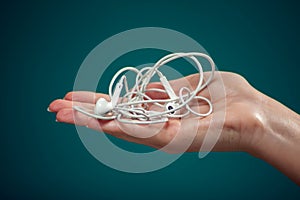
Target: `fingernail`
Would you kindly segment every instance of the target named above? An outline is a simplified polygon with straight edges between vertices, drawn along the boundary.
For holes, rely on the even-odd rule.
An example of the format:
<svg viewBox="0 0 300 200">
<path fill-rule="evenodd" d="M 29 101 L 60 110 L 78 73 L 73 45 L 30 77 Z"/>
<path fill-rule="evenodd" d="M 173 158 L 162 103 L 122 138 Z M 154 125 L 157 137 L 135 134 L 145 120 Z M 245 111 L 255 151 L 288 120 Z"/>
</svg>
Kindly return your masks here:
<svg viewBox="0 0 300 200">
<path fill-rule="evenodd" d="M 56 118 L 55 121 L 55 122 L 59 122 Z"/>
<path fill-rule="evenodd" d="M 47 110 L 48 112 L 52 112 L 48 106 Z"/>
</svg>

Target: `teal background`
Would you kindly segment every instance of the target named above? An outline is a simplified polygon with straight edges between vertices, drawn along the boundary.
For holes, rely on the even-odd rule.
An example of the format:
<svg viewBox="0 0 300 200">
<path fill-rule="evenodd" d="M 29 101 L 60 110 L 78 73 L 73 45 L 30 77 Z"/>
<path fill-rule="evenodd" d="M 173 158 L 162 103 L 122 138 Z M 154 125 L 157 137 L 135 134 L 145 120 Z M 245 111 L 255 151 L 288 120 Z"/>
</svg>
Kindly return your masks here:
<svg viewBox="0 0 300 200">
<path fill-rule="evenodd" d="M 294 1 L 154 1 L 14 1 L 2 3 L 0 8 L 1 22 L 1 101 L 2 109 L 0 150 L 1 160 L 0 168 L 1 174 L 1 199 L 80 199 L 84 198 L 97 199 L 107 198 L 112 199 L 160 199 L 164 198 L 181 199 L 185 198 L 212 199 L 300 199 L 299 187 L 270 165 L 245 153 L 212 153 L 202 160 L 198 159 L 197 153 L 188 153 L 166 168 L 155 172 L 143 174 L 129 174 L 113 170 L 103 165 L 92 157 L 81 143 L 74 126 L 55 122 L 55 115 L 46 112 L 47 105 L 56 98 L 62 98 L 66 92 L 71 91 L 77 71 L 86 55 L 100 42 L 113 35 L 131 28 L 152 26 L 170 28 L 189 35 L 205 47 L 221 70 L 237 72 L 246 77 L 253 86 L 299 113 L 299 44 L 299 5 Z M 131 144 L 117 141 L 126 146 Z"/>
</svg>

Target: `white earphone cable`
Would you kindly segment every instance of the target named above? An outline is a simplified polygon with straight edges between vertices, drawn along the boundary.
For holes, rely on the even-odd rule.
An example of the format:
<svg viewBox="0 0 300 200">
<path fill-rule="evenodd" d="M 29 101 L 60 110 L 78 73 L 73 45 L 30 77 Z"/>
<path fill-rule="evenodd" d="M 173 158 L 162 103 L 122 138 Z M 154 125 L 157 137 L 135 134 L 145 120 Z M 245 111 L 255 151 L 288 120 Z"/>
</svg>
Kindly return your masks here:
<svg viewBox="0 0 300 200">
<path fill-rule="evenodd" d="M 122 123 L 139 124 L 149 124 L 166 122 L 170 118 L 181 118 L 185 117 L 191 113 L 199 117 L 204 117 L 209 115 L 212 113 L 213 109 L 212 103 L 205 97 L 198 95 L 200 91 L 204 89 L 213 79 L 215 69 L 215 65 L 212 59 L 207 55 L 203 53 L 193 52 L 188 53 L 173 53 L 165 56 L 158 61 L 151 67 L 145 67 L 140 70 L 133 67 L 125 67 L 118 71 L 113 77 L 109 85 L 108 93 L 112 102 L 112 110 L 109 112 L 101 115 L 78 106 L 72 107 L 76 110 L 84 114 L 98 119 L 107 120 L 115 119 Z M 199 73 L 199 81 L 194 91 L 191 91 L 188 87 L 183 87 L 178 90 L 178 96 L 175 92 L 164 75 L 158 69 L 169 62 L 181 58 L 187 58 L 193 61 L 193 63 L 197 66 Z M 199 113 L 192 109 L 189 104 L 194 99 L 204 101 L 210 107 L 206 113 Z M 122 75 L 115 87 L 114 95 L 112 89 L 116 81 L 121 74 L 129 71 L 136 73 L 135 84 L 132 89 L 129 90 L 127 80 L 125 75 Z M 202 66 L 198 59 L 195 57 L 201 57 L 206 59 L 209 63 L 211 67 L 210 75 L 205 82 L 204 80 L 204 74 Z M 157 75 L 160 79 L 164 89 L 156 88 L 147 88 L 147 87 L 154 75 Z M 168 99 L 153 99 L 145 93 L 154 92 L 167 94 L 170 98 Z M 126 93 L 121 98 L 120 95 L 123 84 L 124 84 Z M 154 107 L 160 110 L 149 110 L 149 106 Z M 181 109 L 185 107 L 185 112 Z"/>
</svg>

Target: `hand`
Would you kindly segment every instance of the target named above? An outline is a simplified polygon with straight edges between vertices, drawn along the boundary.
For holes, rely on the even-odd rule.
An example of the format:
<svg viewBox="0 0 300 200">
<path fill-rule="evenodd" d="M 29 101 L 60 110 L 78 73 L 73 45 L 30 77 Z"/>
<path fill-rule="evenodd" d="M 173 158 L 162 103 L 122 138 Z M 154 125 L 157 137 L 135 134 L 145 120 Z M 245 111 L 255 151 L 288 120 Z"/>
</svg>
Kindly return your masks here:
<svg viewBox="0 0 300 200">
<path fill-rule="evenodd" d="M 225 111 L 226 115 L 221 135 L 212 151 L 245 151 L 266 161 L 273 165 L 298 183 L 300 182 L 300 159 L 298 159 L 300 151 L 300 116 L 276 101 L 254 89 L 243 77 L 237 74 L 226 72 L 218 72 L 220 76 L 215 76 L 209 87 L 214 87 L 218 88 L 224 82 L 225 95 L 219 98 L 212 100 L 214 110 L 212 114 L 204 118 L 195 117 L 192 114 L 182 119 L 171 119 L 164 124 L 147 126 L 143 125 L 121 124 L 116 120 L 107 121 L 103 120 L 98 120 L 86 116 L 72 109 L 73 105 L 93 106 L 97 100 L 102 97 L 109 100 L 108 95 L 89 92 L 70 92 L 65 95 L 64 99 L 59 99 L 52 102 L 49 107 L 50 112 L 57 112 L 56 117 L 57 121 L 85 126 L 92 129 L 104 132 L 125 140 L 146 145 L 172 153 L 184 151 L 197 152 L 200 148 L 209 125 L 213 126 L 218 126 L 223 123 L 223 119 L 218 118 L 218 113 Z M 195 74 L 177 80 L 169 81 L 176 94 L 184 86 L 188 87 L 190 86 L 195 88 L 198 82 L 199 76 Z M 148 94 L 151 98 L 155 99 L 168 98 L 161 93 L 152 92 Z M 208 108 L 200 104 L 193 104 L 192 109 L 197 110 L 204 110 Z M 209 90 L 206 88 L 199 94 L 210 99 Z M 192 144 L 186 149 L 181 147 L 186 140 L 192 140 Z M 152 83 L 148 87 L 164 88 L 160 83 Z M 171 140 L 172 144 L 164 148 Z M 151 137 L 143 137 L 143 134 L 147 136 L 152 135 Z"/>
<path fill-rule="evenodd" d="M 180 135 L 174 145 L 165 150 L 169 152 L 178 152 L 180 148 L 181 140 L 196 136 L 192 144 L 186 151 L 199 151 L 201 145 L 206 132 L 210 124 L 211 118 L 219 112 L 224 112 L 224 108 L 218 105 L 223 105 L 226 97 L 226 115 L 225 122 L 222 134 L 214 148 L 215 151 L 238 151 L 245 150 L 250 147 L 251 136 L 261 128 L 261 123 L 256 104 L 260 99 L 260 94 L 248 84 L 246 80 L 237 74 L 222 72 L 221 74 L 224 84 L 226 95 L 212 101 L 214 111 L 210 116 L 203 118 L 196 117 L 192 114 L 182 120 L 176 119 L 171 119 L 162 127 L 158 125 L 151 125 L 151 128 L 145 129 L 145 125 L 121 125 L 117 120 L 107 121 L 97 120 L 86 116 L 72 109 L 72 105 L 80 105 L 92 107 L 100 97 L 109 99 L 108 95 L 89 92 L 70 92 L 62 99 L 56 100 L 51 103 L 49 107 L 50 111 L 58 113 L 56 117 L 59 122 L 74 123 L 88 127 L 99 131 L 103 131 L 107 133 L 126 140 L 150 146 L 157 148 L 161 148 L 170 142 L 176 135 Z M 178 94 L 179 89 L 185 86 L 197 87 L 199 75 L 197 74 L 172 81 L 170 83 L 176 93 Z M 153 92 L 147 94 L 155 99 L 167 98 L 167 96 L 161 93 Z M 194 104 L 192 109 L 206 110 L 208 106 L 202 105 Z M 206 88 L 199 93 L 205 97 L 210 98 L 208 89 Z M 141 135 L 148 135 L 153 133 L 153 127 L 158 133 L 148 138 L 140 138 Z M 152 83 L 148 87 L 164 88 L 160 83 Z M 210 85 L 218 85 L 222 83 L 215 78 Z M 216 119 L 212 125 L 216 125 L 222 122 L 221 119 Z M 198 124 L 198 128 L 193 126 Z M 145 133 L 148 129 L 149 133 Z M 196 123 L 200 120 L 201 123 Z M 194 133 L 196 129 L 197 133 Z"/>
</svg>

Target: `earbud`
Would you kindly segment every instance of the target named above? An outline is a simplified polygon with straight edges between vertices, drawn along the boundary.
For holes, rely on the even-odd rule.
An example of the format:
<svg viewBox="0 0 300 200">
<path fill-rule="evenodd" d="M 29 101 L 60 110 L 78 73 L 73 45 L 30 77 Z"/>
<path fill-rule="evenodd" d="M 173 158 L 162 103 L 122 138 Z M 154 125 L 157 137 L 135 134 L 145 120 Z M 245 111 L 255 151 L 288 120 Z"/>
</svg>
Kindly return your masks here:
<svg viewBox="0 0 300 200">
<path fill-rule="evenodd" d="M 175 109 L 179 106 L 178 103 L 172 102 L 170 102 L 165 105 L 165 110 L 168 111 Z M 179 110 L 175 110 L 169 113 L 171 115 L 175 115 L 179 114 Z"/>
<path fill-rule="evenodd" d="M 98 101 L 96 103 L 94 110 L 95 114 L 102 115 L 113 110 L 117 103 L 123 87 L 123 81 L 125 77 L 126 76 L 122 76 L 119 82 L 116 84 L 114 92 L 111 98 L 111 100 L 109 103 L 106 99 L 102 98 L 98 99 Z"/>
<path fill-rule="evenodd" d="M 106 99 L 102 98 L 99 98 L 97 102 L 94 110 L 95 114 L 102 115 L 112 110 L 115 107 L 112 104 L 112 102 L 108 102 Z"/>
<path fill-rule="evenodd" d="M 169 82 L 165 76 L 161 76 L 160 79 L 161 82 L 167 93 L 169 97 L 175 101 L 177 98 L 178 100 L 178 98 L 171 86 Z M 178 103 L 174 102 L 170 102 L 165 105 L 165 110 L 168 111 L 175 109 L 179 106 Z M 175 115 L 179 113 L 179 110 L 175 110 L 177 111 L 173 111 L 168 114 L 172 115 Z"/>
<path fill-rule="evenodd" d="M 178 98 L 174 91 L 169 83 L 169 82 L 166 78 L 165 76 L 161 76 L 160 79 L 161 82 L 166 91 L 170 98 L 170 99 L 174 99 L 174 100 Z"/>
</svg>

